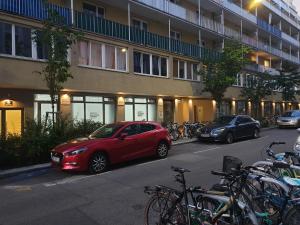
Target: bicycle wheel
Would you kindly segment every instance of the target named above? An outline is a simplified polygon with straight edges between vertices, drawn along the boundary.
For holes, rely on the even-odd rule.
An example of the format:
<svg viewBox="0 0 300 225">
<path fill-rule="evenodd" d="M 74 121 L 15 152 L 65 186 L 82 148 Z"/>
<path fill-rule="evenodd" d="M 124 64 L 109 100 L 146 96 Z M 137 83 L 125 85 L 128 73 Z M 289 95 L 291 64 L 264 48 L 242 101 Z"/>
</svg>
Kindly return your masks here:
<svg viewBox="0 0 300 225">
<path fill-rule="evenodd" d="M 299 225 L 300 223 L 300 208 L 299 206 L 295 206 L 291 208 L 290 208 L 285 216 L 284 220 L 283 221 L 283 225 Z"/>
<path fill-rule="evenodd" d="M 224 204 L 216 200 L 205 197 L 202 197 L 199 203 L 198 202 L 198 207 L 201 211 L 200 218 L 201 221 L 205 221 L 211 223 L 214 216 L 221 210 L 224 205 Z M 225 213 L 227 214 L 224 214 L 213 224 L 218 225 L 225 225 L 234 224 L 232 220 L 231 219 L 230 213 Z"/>
<path fill-rule="evenodd" d="M 171 194 L 161 193 L 157 193 L 151 197 L 148 202 L 145 209 L 144 220 L 144 224 L 147 225 L 185 225 L 187 224 L 185 215 L 184 214 L 183 210 L 180 204 L 174 205 L 175 203 L 175 199 Z"/>
</svg>

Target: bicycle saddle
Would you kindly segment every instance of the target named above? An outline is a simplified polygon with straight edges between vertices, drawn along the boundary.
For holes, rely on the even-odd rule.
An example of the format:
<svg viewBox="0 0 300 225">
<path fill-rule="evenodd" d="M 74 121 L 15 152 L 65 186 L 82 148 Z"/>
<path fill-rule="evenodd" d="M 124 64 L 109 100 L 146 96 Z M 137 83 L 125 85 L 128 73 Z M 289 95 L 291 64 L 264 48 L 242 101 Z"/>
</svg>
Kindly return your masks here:
<svg viewBox="0 0 300 225">
<path fill-rule="evenodd" d="M 180 173 L 191 172 L 190 170 L 178 167 L 176 167 L 172 166 L 171 169 L 176 172 Z"/>
</svg>

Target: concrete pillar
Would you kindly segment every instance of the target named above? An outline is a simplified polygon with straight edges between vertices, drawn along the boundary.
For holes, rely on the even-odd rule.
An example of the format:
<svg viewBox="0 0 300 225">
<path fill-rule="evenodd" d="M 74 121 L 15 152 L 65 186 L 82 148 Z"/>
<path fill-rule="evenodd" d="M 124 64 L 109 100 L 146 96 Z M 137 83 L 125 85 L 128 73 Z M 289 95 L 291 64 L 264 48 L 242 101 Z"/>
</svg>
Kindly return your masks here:
<svg viewBox="0 0 300 225">
<path fill-rule="evenodd" d="M 67 119 L 72 119 L 72 111 L 71 96 L 68 94 L 62 94 L 60 97 L 60 111 L 62 118 Z"/>
<path fill-rule="evenodd" d="M 231 105 L 231 113 L 232 115 L 236 114 L 236 101 L 234 100 L 232 100 Z"/>
<path fill-rule="evenodd" d="M 261 116 L 264 117 L 264 102 L 262 100 L 261 105 Z"/>
<path fill-rule="evenodd" d="M 164 121 L 164 113 L 163 102 L 163 98 L 159 97 L 157 100 L 157 122 L 161 122 L 160 123 Z"/>
<path fill-rule="evenodd" d="M 253 115 L 252 114 L 252 108 L 251 101 L 248 101 L 247 106 L 247 111 L 249 116 Z"/>
<path fill-rule="evenodd" d="M 118 96 L 117 99 L 116 117 L 116 121 L 118 122 L 120 121 L 124 121 L 125 119 L 125 100 L 123 96 Z"/>
<path fill-rule="evenodd" d="M 188 102 L 189 112 L 189 120 L 187 121 L 194 122 L 195 122 L 194 110 L 193 105 L 193 100 L 191 99 L 190 98 Z"/>
<path fill-rule="evenodd" d="M 272 102 L 272 115 L 275 115 L 276 111 L 275 112 L 276 108 L 276 103 L 274 102 Z"/>
</svg>

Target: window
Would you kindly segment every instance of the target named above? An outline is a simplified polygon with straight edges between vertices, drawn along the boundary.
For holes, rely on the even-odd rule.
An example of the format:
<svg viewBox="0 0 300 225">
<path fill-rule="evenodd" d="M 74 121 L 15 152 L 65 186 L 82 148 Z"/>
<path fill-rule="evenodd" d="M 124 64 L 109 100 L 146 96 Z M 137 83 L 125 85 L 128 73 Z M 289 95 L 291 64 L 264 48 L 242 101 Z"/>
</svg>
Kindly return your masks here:
<svg viewBox="0 0 300 225">
<path fill-rule="evenodd" d="M 41 32 L 38 31 L 37 34 L 37 41 L 36 45 L 37 51 L 37 58 L 40 59 L 48 59 L 48 50 L 49 50 L 47 45 L 43 43 L 42 39 L 42 35 Z"/>
<path fill-rule="evenodd" d="M 148 30 L 148 26 L 146 22 L 138 19 L 133 19 L 132 22 L 132 26 L 137 29 L 144 30 L 142 31 L 146 31 Z"/>
<path fill-rule="evenodd" d="M 130 136 L 135 135 L 140 133 L 140 125 L 136 124 L 131 124 L 133 125 L 130 125 L 123 129 L 122 133 L 127 133 L 127 136 Z"/>
<path fill-rule="evenodd" d="M 31 29 L 23 27 L 15 26 L 15 38 L 16 54 L 17 56 L 32 57 L 32 44 L 31 33 Z"/>
<path fill-rule="evenodd" d="M 117 55 L 117 70 L 125 71 L 126 69 L 126 59 L 127 49 L 123 48 L 116 48 L 117 53 L 116 57 Z"/>
<path fill-rule="evenodd" d="M 156 119 L 156 102 L 154 99 L 140 98 L 126 98 L 125 101 L 125 120 L 128 121 L 155 121 Z"/>
<path fill-rule="evenodd" d="M 147 74 L 151 75 L 167 77 L 167 58 L 155 55 L 142 53 L 134 51 L 134 72 L 137 73 Z"/>
<path fill-rule="evenodd" d="M 84 121 L 88 120 L 101 123 L 108 124 L 113 123 L 115 120 L 115 103 L 114 99 L 110 98 L 106 98 L 101 96 L 73 96 L 72 99 L 72 118 L 77 121 Z"/>
<path fill-rule="evenodd" d="M 91 65 L 97 67 L 102 67 L 102 46 L 101 44 L 92 42 L 91 45 Z"/>
<path fill-rule="evenodd" d="M 79 44 L 79 65 L 92 66 L 92 67 L 109 69 L 114 70 L 123 71 L 127 71 L 127 56 L 128 52 L 126 48 L 123 48 L 111 45 L 103 44 L 103 43 L 84 41 L 80 41 Z"/>
<path fill-rule="evenodd" d="M 86 41 L 80 41 L 79 44 L 79 53 L 80 51 L 79 58 L 79 64 L 84 65 L 88 65 L 89 63 L 89 49 L 88 42 Z"/>
<path fill-rule="evenodd" d="M 103 18 L 105 17 L 105 12 L 104 8 L 95 6 L 96 5 L 92 5 L 87 3 L 83 3 L 83 12 L 96 16 Z"/>
<path fill-rule="evenodd" d="M 200 74 L 196 71 L 198 71 L 198 65 L 194 63 L 190 62 L 183 61 L 176 59 L 174 59 L 173 64 L 173 74 L 174 78 L 184 79 L 189 80 L 200 81 L 201 79 Z"/>
<path fill-rule="evenodd" d="M 151 131 L 155 129 L 155 126 L 151 124 L 142 124 L 140 125 L 141 131 L 141 133 Z"/>
<path fill-rule="evenodd" d="M 34 119 L 37 121 L 41 122 L 52 123 L 52 107 L 50 95 L 46 94 L 37 94 L 35 95 L 34 96 Z M 57 111 L 57 104 L 55 104 L 54 107 L 54 112 L 56 115 Z"/>
<path fill-rule="evenodd" d="M 0 22 L 0 53 L 3 54 L 12 54 L 12 25 L 10 24 Z"/>
<path fill-rule="evenodd" d="M 0 54 L 5 54 L 15 56 L 26 57 L 34 59 L 48 59 L 48 46 L 42 42 L 41 32 L 37 31 L 37 38 L 36 43 L 32 36 L 33 30 L 30 28 L 24 27 L 17 25 L 5 23 L 0 22 Z"/>
<path fill-rule="evenodd" d="M 171 30 L 170 33 L 170 37 L 175 40 L 181 40 L 181 33 L 173 30 Z"/>
<path fill-rule="evenodd" d="M 105 46 L 105 68 L 111 69 L 115 69 L 115 48 L 114 46 L 106 45 Z"/>
</svg>

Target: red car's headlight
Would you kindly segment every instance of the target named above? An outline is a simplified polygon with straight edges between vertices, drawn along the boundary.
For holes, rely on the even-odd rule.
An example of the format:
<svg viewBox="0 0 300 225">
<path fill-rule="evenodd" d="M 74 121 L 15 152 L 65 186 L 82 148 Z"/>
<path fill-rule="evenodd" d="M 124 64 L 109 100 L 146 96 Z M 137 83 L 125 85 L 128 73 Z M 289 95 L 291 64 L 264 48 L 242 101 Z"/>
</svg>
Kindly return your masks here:
<svg viewBox="0 0 300 225">
<path fill-rule="evenodd" d="M 67 156 L 72 156 L 80 154 L 84 152 L 88 149 L 87 147 L 84 147 L 77 149 L 70 152 L 66 153 Z"/>
</svg>

